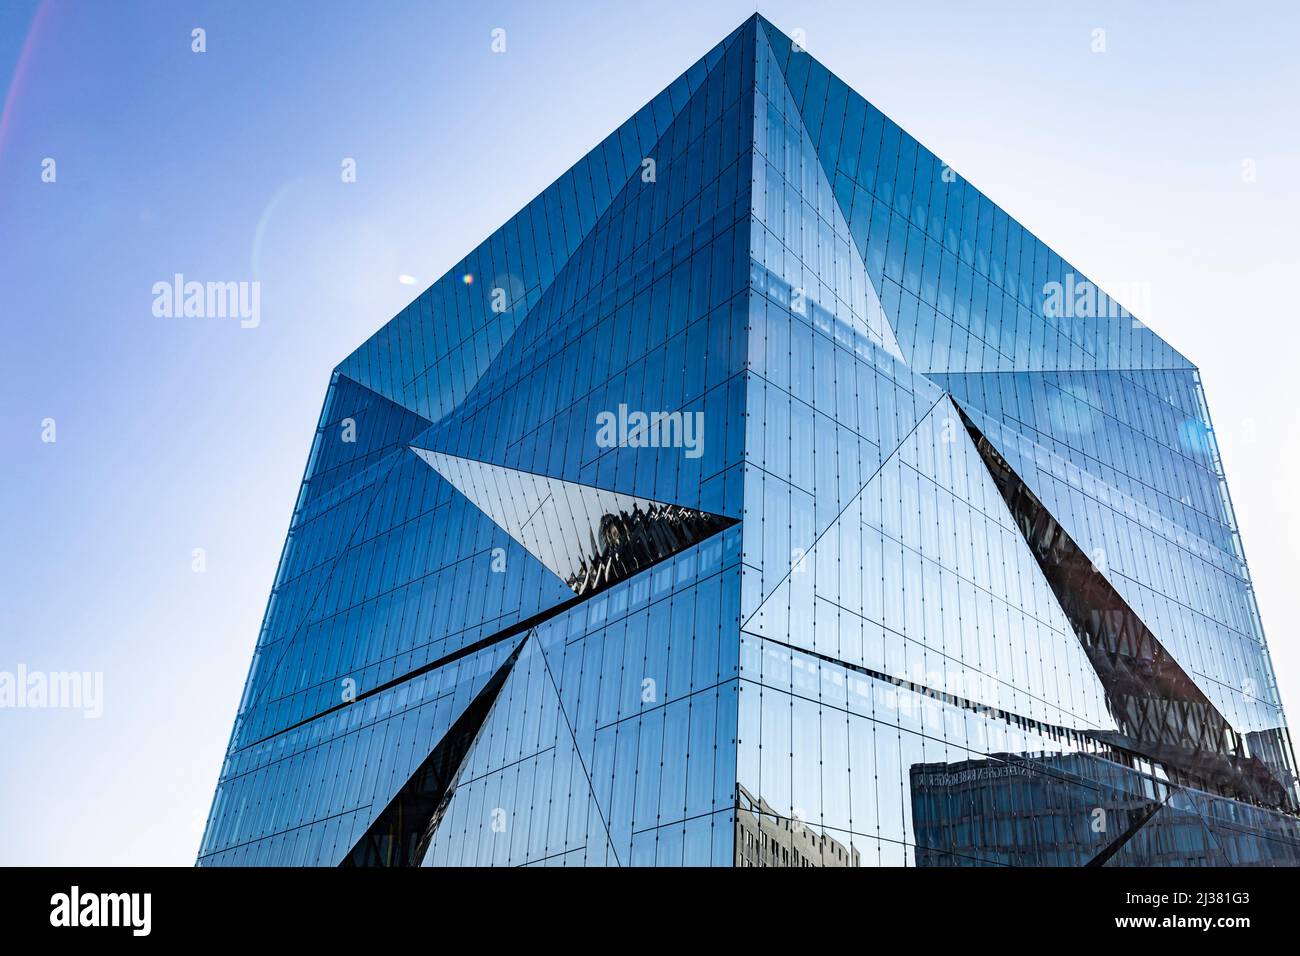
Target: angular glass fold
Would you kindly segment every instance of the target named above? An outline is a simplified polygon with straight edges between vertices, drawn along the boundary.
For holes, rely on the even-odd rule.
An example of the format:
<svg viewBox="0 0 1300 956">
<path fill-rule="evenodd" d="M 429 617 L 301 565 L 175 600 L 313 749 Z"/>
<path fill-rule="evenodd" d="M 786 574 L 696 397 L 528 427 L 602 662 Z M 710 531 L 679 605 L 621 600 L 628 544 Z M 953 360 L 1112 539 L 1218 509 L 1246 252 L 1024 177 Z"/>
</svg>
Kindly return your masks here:
<svg viewBox="0 0 1300 956">
<path fill-rule="evenodd" d="M 626 578 L 734 524 L 736 520 L 676 505 L 605 490 L 413 447 L 413 451 L 579 595 Z"/>
<path fill-rule="evenodd" d="M 1293 772 L 1279 774 L 1251 753 L 1246 737 L 1237 732 L 1084 553 L 970 419 L 962 418 L 1021 532 L 1070 621 L 1105 689 L 1107 700 L 1120 731 L 1095 731 L 1095 738 L 1163 764 L 1177 781 L 1274 808 L 1295 810 L 1298 805 Z"/>
<path fill-rule="evenodd" d="M 406 867 L 419 865 L 432 839 L 449 800 L 456 776 L 488 717 L 522 649 L 522 642 L 473 699 L 354 847 L 347 854 L 340 865 L 347 867 Z"/>
</svg>

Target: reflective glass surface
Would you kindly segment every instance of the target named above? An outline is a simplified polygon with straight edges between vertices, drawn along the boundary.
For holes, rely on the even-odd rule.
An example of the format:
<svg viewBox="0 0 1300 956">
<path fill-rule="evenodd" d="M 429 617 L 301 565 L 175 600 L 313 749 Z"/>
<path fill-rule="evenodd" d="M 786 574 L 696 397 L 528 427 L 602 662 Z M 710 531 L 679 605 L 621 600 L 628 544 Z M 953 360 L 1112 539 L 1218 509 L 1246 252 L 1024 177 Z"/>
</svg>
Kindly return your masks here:
<svg viewBox="0 0 1300 956">
<path fill-rule="evenodd" d="M 200 852 L 199 864 L 864 866 L 1300 864 L 1295 762 L 1199 377 L 1192 364 L 760 16 L 746 21 L 341 363 L 331 380 Z"/>
</svg>

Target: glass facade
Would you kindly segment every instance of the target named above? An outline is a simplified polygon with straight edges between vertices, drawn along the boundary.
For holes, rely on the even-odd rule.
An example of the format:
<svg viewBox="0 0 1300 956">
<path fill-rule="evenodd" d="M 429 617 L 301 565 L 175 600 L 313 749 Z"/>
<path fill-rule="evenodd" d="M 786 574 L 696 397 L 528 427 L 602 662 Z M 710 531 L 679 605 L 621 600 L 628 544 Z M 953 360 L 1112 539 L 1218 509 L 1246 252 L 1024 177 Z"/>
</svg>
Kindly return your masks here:
<svg viewBox="0 0 1300 956">
<path fill-rule="evenodd" d="M 200 865 L 689 865 L 754 866 L 1300 864 L 1295 762 L 1196 367 L 766 21 L 748 19 L 338 366 L 331 380 L 200 851 Z"/>
</svg>

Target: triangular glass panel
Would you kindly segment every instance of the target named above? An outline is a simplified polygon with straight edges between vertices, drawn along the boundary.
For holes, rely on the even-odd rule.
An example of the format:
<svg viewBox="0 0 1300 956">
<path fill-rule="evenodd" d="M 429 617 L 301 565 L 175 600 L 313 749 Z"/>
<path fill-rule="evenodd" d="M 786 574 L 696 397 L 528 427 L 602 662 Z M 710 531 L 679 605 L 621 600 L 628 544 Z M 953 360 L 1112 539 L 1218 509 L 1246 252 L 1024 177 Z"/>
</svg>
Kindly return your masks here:
<svg viewBox="0 0 1300 956">
<path fill-rule="evenodd" d="M 1049 587 L 1014 525 L 949 399 L 942 399 L 843 511 L 807 548 L 744 626 L 745 631 L 875 670 L 1052 725 L 1098 730 L 1114 729 L 1102 688 Z M 975 562 L 945 544 L 939 532 L 939 522 L 982 529 L 989 562 Z M 978 625 L 970 606 L 975 594 L 986 607 L 985 618 L 1019 622 L 1004 633 Z M 1007 574 L 1019 584 L 1019 606 L 994 597 Z M 966 626 L 958 627 L 955 610 L 961 593 L 966 599 Z M 911 518 L 924 511 L 926 523 Z"/>
<path fill-rule="evenodd" d="M 1297 805 L 1292 774 L 1279 774 L 1253 754 L 1245 737 L 1234 728 L 1129 605 L 968 416 L 962 413 L 963 421 L 1028 546 L 1066 614 L 1102 684 L 1119 732 L 1100 731 L 1093 734 L 1099 741 L 1163 765 L 1173 781 L 1267 806 L 1293 810 Z"/>
<path fill-rule="evenodd" d="M 735 519 L 689 508 L 413 447 L 415 453 L 580 596 L 622 580 L 737 523 Z"/>
<path fill-rule="evenodd" d="M 466 756 L 473 746 L 519 656 L 522 641 L 450 727 L 442 738 L 339 865 L 343 867 L 407 867 L 420 865 L 450 798 L 451 790 Z"/>
</svg>

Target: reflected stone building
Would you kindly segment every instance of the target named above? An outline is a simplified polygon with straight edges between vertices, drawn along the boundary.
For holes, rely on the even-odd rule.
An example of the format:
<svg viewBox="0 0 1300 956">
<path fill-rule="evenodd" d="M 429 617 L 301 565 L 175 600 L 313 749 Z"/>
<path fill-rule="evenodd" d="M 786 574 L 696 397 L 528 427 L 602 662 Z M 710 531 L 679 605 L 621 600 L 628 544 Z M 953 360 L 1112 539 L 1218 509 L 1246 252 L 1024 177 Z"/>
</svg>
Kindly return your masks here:
<svg viewBox="0 0 1300 956">
<path fill-rule="evenodd" d="M 339 364 L 331 378 L 200 851 L 200 865 L 1097 865 L 1300 863 L 1294 758 L 1197 368 L 768 22 L 752 16 Z"/>
<path fill-rule="evenodd" d="M 861 865 L 858 852 L 831 838 L 823 828 L 813 829 L 798 819 L 779 815 L 767 804 L 746 791 L 743 786 L 738 786 L 736 822 L 736 867 L 855 867 Z"/>
</svg>

